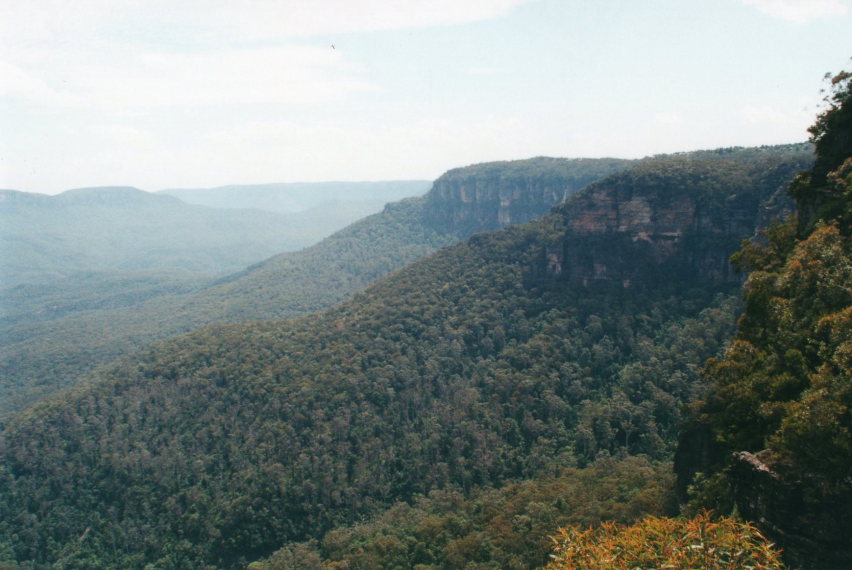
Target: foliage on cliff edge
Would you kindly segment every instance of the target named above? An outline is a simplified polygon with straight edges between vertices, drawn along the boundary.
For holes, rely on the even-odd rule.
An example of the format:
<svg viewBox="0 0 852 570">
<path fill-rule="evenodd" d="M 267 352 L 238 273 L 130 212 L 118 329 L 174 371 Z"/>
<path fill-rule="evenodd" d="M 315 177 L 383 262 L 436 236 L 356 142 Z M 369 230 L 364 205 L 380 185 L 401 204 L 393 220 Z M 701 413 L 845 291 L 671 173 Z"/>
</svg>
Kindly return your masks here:
<svg viewBox="0 0 852 570">
<path fill-rule="evenodd" d="M 766 528 L 802 556 L 806 566 L 814 562 L 809 551 L 820 551 L 830 565 L 852 559 L 852 537 L 844 521 L 852 502 L 852 271 L 852 73 L 840 73 L 833 78 L 827 107 L 810 130 L 817 154 L 816 166 L 799 176 L 790 188 L 799 206 L 800 218 L 776 225 L 764 233 L 762 241 L 748 242 L 733 260 L 750 273 L 745 288 L 745 308 L 736 338 L 721 361 L 711 360 L 705 371 L 714 388 L 695 408 L 697 420 L 681 444 L 678 461 L 684 474 L 691 455 L 691 474 L 702 470 L 708 475 L 698 478 L 696 503 L 737 510 L 755 520 L 762 519 Z M 694 450 L 700 429 L 709 431 L 709 443 L 700 460 Z"/>
</svg>

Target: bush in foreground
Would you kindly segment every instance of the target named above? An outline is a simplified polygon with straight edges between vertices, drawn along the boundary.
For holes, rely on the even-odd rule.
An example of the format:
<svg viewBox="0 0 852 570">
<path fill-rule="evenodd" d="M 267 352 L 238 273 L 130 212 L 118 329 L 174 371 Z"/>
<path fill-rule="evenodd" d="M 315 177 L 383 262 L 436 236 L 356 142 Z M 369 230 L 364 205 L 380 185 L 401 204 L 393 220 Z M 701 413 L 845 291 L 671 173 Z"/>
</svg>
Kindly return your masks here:
<svg viewBox="0 0 852 570">
<path fill-rule="evenodd" d="M 759 570 L 783 570 L 780 553 L 752 524 L 725 517 L 715 518 L 705 510 L 692 519 L 648 517 L 630 526 L 608 523 L 592 528 L 568 527 L 560 529 L 554 538 L 555 553 L 545 570 L 617 570 L 656 569 L 685 570 L 697 568 L 704 570 L 738 570 L 744 568 Z"/>
</svg>

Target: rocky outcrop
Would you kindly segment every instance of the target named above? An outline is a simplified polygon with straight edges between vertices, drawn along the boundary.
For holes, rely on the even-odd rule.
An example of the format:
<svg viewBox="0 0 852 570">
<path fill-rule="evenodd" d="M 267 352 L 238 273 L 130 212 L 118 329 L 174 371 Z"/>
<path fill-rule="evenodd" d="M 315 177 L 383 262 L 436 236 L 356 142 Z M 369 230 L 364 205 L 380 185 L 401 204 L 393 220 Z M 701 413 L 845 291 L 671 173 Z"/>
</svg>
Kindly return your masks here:
<svg viewBox="0 0 852 570">
<path fill-rule="evenodd" d="M 526 160 L 485 163 L 451 170 L 436 180 L 426 199 L 424 218 L 429 226 L 440 231 L 468 235 L 482 231 L 496 230 L 509 225 L 525 222 L 546 215 L 553 206 L 562 202 L 569 196 L 590 183 L 629 166 L 632 161 L 616 159 L 570 159 L 540 157 Z"/>
<path fill-rule="evenodd" d="M 729 480 L 733 485 L 733 499 L 739 512 L 745 519 L 755 521 L 772 540 L 784 545 L 786 561 L 797 568 L 820 570 L 847 570 L 852 562 L 852 546 L 849 542 L 849 530 L 835 523 L 846 519 L 852 507 L 848 501 L 848 495 L 834 494 L 827 488 L 820 489 L 819 495 L 808 491 L 807 486 L 796 480 L 788 480 L 778 468 L 771 463 L 771 458 L 744 451 L 733 453 L 727 472 Z M 814 502 L 814 496 L 821 496 L 822 500 Z"/>
<path fill-rule="evenodd" d="M 807 157 L 795 155 L 769 162 L 747 164 L 739 161 L 699 160 L 689 157 L 669 157 L 644 161 L 633 168 L 591 185 L 556 209 L 564 228 L 564 236 L 545 247 L 531 274 L 533 280 L 558 280 L 588 287 L 603 282 L 629 287 L 641 284 L 657 286 L 666 282 L 687 283 L 692 279 L 717 283 L 738 283 L 742 277 L 730 266 L 729 259 L 743 240 L 755 234 L 756 229 L 776 217 L 783 217 L 789 209 L 789 201 L 777 193 L 799 171 L 807 165 Z"/>
</svg>

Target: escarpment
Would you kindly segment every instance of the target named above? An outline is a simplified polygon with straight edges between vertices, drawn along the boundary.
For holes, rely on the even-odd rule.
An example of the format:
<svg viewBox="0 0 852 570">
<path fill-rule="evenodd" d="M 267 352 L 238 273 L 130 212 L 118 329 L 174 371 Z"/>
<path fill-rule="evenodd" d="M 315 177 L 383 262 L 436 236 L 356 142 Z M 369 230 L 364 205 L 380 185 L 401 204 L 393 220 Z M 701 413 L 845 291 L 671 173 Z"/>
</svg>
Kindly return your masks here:
<svg viewBox="0 0 852 570">
<path fill-rule="evenodd" d="M 666 282 L 708 281 L 721 284 L 737 284 L 742 279 L 728 261 L 743 239 L 753 236 L 760 227 L 789 214 L 792 201 L 779 191 L 796 173 L 808 165 L 808 157 L 794 155 L 750 164 L 737 161 L 699 160 L 688 157 L 674 157 L 644 162 L 592 185 L 553 210 L 563 228 L 560 236 L 544 247 L 530 274 L 532 281 L 566 281 L 572 284 L 589 287 L 597 283 L 615 283 L 623 286 L 664 286 Z"/>
<path fill-rule="evenodd" d="M 430 227 L 463 235 L 499 229 L 514 224 L 523 223 L 547 214 L 551 208 L 592 182 L 628 167 L 633 161 L 618 159 L 575 159 L 539 157 L 533 159 L 479 164 L 450 170 L 436 180 L 424 206 L 424 218 Z"/>
</svg>

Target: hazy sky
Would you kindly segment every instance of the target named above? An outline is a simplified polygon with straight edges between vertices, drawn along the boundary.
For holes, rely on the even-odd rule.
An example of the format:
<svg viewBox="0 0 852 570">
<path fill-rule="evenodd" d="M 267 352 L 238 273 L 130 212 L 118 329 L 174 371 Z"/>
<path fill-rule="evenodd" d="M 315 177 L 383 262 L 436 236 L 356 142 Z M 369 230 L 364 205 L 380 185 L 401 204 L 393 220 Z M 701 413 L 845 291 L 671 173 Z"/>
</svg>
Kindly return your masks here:
<svg viewBox="0 0 852 570">
<path fill-rule="evenodd" d="M 131 185 L 147 189 L 297 181 L 435 178 L 449 168 L 477 162 L 537 156 L 626 157 L 721 146 L 772 144 L 805 140 L 819 102 L 823 74 L 852 68 L 852 0 L 0 0 L 0 187 L 50 194 L 80 186 Z"/>
</svg>

